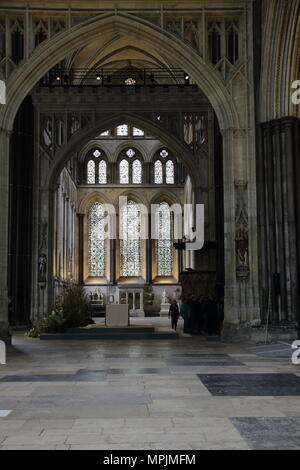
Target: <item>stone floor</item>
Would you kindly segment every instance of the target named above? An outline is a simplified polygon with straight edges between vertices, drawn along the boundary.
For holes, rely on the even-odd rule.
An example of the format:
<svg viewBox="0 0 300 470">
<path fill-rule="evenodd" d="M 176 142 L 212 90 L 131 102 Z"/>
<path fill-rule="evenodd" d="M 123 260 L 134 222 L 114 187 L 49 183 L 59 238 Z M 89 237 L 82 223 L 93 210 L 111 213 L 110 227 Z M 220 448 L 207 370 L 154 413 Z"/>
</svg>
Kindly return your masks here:
<svg viewBox="0 0 300 470">
<path fill-rule="evenodd" d="M 101 450 L 126 449 L 130 450 L 171 449 L 300 449 L 300 366 L 292 364 L 290 357 L 265 357 L 254 352 L 251 346 L 225 343 L 201 336 L 190 337 L 181 335 L 178 340 L 111 341 L 43 341 L 25 338 L 22 333 L 16 333 L 8 352 L 6 365 L 0 365 L 0 449 L 97 449 Z M 154 320 L 163 327 L 165 320 Z"/>
</svg>

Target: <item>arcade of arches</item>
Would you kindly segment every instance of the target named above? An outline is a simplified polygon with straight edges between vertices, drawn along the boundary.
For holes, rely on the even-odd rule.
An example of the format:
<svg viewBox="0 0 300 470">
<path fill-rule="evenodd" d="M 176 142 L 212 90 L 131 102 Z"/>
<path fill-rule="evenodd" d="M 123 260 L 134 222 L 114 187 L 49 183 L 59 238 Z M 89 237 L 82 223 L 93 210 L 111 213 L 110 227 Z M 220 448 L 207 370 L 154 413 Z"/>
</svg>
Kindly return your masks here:
<svg viewBox="0 0 300 470">
<path fill-rule="evenodd" d="M 298 241 L 300 231 L 299 184 L 300 168 L 296 153 L 299 146 L 299 108 L 290 99 L 292 82 L 300 77 L 299 57 L 300 35 L 300 1 L 280 2 L 273 0 L 214 0 L 210 2 L 189 0 L 182 4 L 167 0 L 152 3 L 151 10 L 146 1 L 104 1 L 68 2 L 30 2 L 11 0 L 0 4 L 0 79 L 6 83 L 6 101 L 0 105 L 0 186 L 1 208 L 0 250 L 0 337 L 9 342 L 9 325 L 26 325 L 51 311 L 55 302 L 62 295 L 64 283 L 71 280 L 84 285 L 88 294 L 98 293 L 104 306 L 108 301 L 129 302 L 132 315 L 158 315 L 164 289 L 170 298 L 179 298 L 182 293 L 210 294 L 224 300 L 224 336 L 250 339 L 263 329 L 267 320 L 274 330 L 294 333 L 298 323 L 299 307 L 300 253 Z M 182 208 L 189 203 L 195 210 L 182 215 L 182 224 L 196 225 L 195 204 L 205 204 L 204 249 L 174 248 L 174 243 L 183 241 L 174 237 L 174 206 Z M 148 210 L 148 229 L 156 219 L 156 239 L 105 238 L 105 208 L 109 204 L 115 212 L 118 231 L 134 235 L 140 225 L 142 203 Z M 121 196 L 127 197 L 125 206 L 118 207 Z M 149 210 L 155 204 L 155 213 Z"/>
</svg>

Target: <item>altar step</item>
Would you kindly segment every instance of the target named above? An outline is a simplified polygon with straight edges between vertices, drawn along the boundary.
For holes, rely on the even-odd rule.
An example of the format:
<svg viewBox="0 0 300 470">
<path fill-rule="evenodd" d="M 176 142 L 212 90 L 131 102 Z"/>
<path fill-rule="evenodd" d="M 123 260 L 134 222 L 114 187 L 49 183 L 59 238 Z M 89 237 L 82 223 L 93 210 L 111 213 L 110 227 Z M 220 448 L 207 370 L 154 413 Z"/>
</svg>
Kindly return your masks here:
<svg viewBox="0 0 300 470">
<path fill-rule="evenodd" d="M 153 327 L 136 327 L 135 326 L 122 328 L 117 327 L 111 328 L 112 327 L 90 328 L 71 328 L 63 333 L 44 333 L 40 335 L 40 340 L 75 340 L 108 339 L 117 339 L 115 340 L 123 339 L 127 340 L 154 339 L 174 339 L 178 338 L 178 334 L 176 332 L 168 331 L 161 331 L 157 330 Z"/>
</svg>

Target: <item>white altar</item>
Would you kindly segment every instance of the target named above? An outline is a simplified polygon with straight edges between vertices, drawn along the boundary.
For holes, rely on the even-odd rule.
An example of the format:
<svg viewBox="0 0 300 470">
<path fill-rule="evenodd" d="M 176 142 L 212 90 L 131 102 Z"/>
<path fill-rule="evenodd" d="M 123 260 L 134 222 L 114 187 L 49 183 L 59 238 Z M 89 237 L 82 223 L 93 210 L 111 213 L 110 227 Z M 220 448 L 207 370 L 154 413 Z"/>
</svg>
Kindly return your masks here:
<svg viewBox="0 0 300 470">
<path fill-rule="evenodd" d="M 129 309 L 127 304 L 109 304 L 106 306 L 106 310 L 105 325 L 108 326 L 128 326 L 129 324 Z"/>
</svg>

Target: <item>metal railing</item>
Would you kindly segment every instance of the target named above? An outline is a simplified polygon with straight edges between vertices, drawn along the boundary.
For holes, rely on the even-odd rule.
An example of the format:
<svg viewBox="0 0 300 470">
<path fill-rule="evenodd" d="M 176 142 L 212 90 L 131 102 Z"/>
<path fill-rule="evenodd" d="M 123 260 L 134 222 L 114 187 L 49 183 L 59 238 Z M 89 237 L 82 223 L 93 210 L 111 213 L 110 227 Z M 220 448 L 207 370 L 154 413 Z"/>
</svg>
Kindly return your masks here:
<svg viewBox="0 0 300 470">
<path fill-rule="evenodd" d="M 105 87 L 122 86 L 126 87 L 155 86 L 179 86 L 177 85 L 188 86 L 192 84 L 189 75 L 180 69 L 162 68 L 126 69 L 119 69 L 97 68 L 92 69 L 78 68 L 55 68 L 50 71 L 40 80 L 39 85 L 48 87 L 61 86 L 100 86 Z"/>
</svg>

